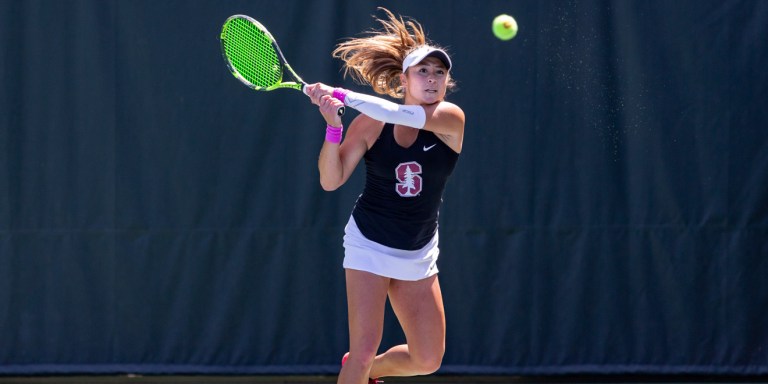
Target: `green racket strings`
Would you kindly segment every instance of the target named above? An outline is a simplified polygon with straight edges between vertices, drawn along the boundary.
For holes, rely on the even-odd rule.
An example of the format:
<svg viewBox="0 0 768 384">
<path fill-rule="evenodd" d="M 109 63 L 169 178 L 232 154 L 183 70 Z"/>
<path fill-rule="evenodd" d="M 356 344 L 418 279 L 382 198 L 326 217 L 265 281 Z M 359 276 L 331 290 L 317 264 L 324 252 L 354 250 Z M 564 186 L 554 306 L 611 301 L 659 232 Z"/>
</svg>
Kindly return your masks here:
<svg viewBox="0 0 768 384">
<path fill-rule="evenodd" d="M 280 62 L 270 40 L 264 32 L 247 20 L 239 18 L 234 18 L 227 23 L 224 39 L 225 43 L 224 47 L 225 53 L 231 64 L 245 80 L 258 87 L 268 88 L 281 82 L 282 78 L 282 72 Z"/>
</svg>

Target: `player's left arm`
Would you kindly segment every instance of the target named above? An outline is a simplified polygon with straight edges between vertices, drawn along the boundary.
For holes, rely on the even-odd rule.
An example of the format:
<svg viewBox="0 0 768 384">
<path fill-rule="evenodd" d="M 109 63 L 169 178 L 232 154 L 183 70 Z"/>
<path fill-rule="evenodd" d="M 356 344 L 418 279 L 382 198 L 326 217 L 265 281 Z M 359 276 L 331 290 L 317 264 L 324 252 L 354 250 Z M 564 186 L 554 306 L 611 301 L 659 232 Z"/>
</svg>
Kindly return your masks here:
<svg viewBox="0 0 768 384">
<path fill-rule="evenodd" d="M 432 105 L 423 106 L 426 117 L 425 123 L 423 129 L 434 132 L 444 142 L 457 153 L 461 152 L 463 141 L 465 121 L 465 115 L 462 109 L 455 104 L 443 101 Z"/>
<path fill-rule="evenodd" d="M 464 126 L 464 113 L 457 105 L 443 101 L 428 105 L 401 105 L 379 97 L 352 92 L 341 88 L 331 88 L 326 85 L 317 83 L 310 86 L 316 97 L 320 95 L 330 95 L 339 100 L 343 101 L 344 105 L 351 107 L 372 118 L 379 121 L 411 127 L 413 128 L 430 130 L 436 134 L 457 153 L 461 151 Z"/>
</svg>

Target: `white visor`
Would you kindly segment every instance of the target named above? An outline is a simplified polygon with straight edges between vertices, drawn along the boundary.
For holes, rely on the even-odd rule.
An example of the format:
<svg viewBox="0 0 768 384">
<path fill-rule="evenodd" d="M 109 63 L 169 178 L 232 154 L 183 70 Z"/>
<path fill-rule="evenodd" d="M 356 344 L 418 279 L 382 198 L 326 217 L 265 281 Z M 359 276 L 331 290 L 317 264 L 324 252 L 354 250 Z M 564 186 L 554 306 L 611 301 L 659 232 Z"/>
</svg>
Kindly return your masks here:
<svg viewBox="0 0 768 384">
<path fill-rule="evenodd" d="M 410 67 L 418 64 L 427 57 L 436 57 L 442 61 L 449 71 L 451 67 L 451 61 L 447 53 L 443 50 L 425 45 L 418 48 L 409 53 L 403 61 L 403 74 Z"/>
</svg>

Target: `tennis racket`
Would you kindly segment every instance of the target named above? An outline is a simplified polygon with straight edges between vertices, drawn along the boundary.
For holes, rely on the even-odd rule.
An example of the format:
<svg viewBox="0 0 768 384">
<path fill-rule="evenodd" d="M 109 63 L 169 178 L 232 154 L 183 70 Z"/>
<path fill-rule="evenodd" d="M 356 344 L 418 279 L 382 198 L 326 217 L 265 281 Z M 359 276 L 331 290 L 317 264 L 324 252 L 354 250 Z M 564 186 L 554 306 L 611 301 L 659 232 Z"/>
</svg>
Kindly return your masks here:
<svg viewBox="0 0 768 384">
<path fill-rule="evenodd" d="M 237 79 L 247 86 L 258 91 L 270 91 L 282 88 L 299 90 L 306 94 L 306 83 L 296 73 L 287 62 L 274 38 L 264 26 L 254 19 L 245 15 L 233 15 L 227 19 L 222 28 L 220 39 L 222 54 L 229 70 Z M 294 81 L 282 81 L 285 73 L 292 77 Z M 337 111 L 338 116 L 344 115 L 344 107 L 340 107 Z"/>
</svg>

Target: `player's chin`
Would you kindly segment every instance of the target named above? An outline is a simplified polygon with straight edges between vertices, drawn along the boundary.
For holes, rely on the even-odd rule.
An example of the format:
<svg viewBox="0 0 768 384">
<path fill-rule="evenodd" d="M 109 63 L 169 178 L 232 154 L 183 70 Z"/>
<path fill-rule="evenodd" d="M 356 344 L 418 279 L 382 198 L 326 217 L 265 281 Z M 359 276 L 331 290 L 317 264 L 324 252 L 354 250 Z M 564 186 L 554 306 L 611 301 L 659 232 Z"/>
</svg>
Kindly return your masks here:
<svg viewBox="0 0 768 384">
<path fill-rule="evenodd" d="M 432 104 L 440 101 L 444 98 L 444 94 L 443 93 L 435 92 L 426 92 L 422 95 L 422 99 L 423 103 L 428 104 Z"/>
</svg>

